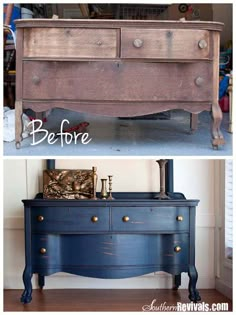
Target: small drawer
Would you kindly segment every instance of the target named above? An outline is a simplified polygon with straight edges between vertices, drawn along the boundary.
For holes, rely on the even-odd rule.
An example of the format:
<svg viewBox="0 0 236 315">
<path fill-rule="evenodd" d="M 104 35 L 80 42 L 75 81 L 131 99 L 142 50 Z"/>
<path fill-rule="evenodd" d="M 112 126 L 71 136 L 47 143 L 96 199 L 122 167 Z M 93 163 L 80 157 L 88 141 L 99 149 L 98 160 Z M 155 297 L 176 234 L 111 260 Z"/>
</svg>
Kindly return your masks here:
<svg viewBox="0 0 236 315">
<path fill-rule="evenodd" d="M 97 231 L 109 231 L 109 208 L 98 207 L 94 208 L 90 207 L 67 207 L 33 207 L 31 214 L 32 232 L 60 233 L 71 232 L 82 232 L 86 231 L 90 232 Z"/>
<path fill-rule="evenodd" d="M 210 45 L 209 32 L 204 30 L 171 29 L 129 29 L 123 28 L 121 31 L 121 58 L 138 58 L 169 59 L 210 59 Z"/>
<path fill-rule="evenodd" d="M 49 58 L 115 58 L 117 55 L 117 29 L 104 29 L 82 28 L 31 28 L 24 30 L 24 42 L 23 53 L 24 57 Z"/>
<path fill-rule="evenodd" d="M 137 231 L 158 232 L 168 232 L 184 231 L 189 232 L 189 209 L 186 207 L 164 207 L 160 208 L 156 207 L 128 207 L 124 208 L 118 207 L 112 207 L 112 231 L 126 231 L 133 232 Z"/>
</svg>

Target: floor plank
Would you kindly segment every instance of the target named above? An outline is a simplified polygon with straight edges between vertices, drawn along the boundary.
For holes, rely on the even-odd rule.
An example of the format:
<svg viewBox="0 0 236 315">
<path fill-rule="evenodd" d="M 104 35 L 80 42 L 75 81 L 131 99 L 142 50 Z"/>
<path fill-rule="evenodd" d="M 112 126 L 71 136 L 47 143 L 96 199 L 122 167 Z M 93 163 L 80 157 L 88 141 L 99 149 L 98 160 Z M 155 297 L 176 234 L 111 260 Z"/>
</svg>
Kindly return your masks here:
<svg viewBox="0 0 236 315">
<path fill-rule="evenodd" d="M 91 289 L 64 289 L 56 290 L 34 290 L 32 303 L 24 305 L 20 303 L 21 290 L 4 290 L 4 311 L 94 311 L 142 311 L 144 306 L 149 310 L 155 311 L 174 310 L 172 306 L 176 306 L 178 302 L 189 303 L 187 290 L 181 289 L 177 291 L 161 289 L 125 289 L 121 290 L 115 289 L 110 290 L 104 289 L 97 290 Z M 228 303 L 228 310 L 232 312 L 232 302 L 227 298 L 215 290 L 211 289 L 200 290 L 203 303 L 197 305 L 201 307 L 207 303 L 212 307 L 212 303 Z M 173 309 L 169 309 L 171 305 Z"/>
</svg>

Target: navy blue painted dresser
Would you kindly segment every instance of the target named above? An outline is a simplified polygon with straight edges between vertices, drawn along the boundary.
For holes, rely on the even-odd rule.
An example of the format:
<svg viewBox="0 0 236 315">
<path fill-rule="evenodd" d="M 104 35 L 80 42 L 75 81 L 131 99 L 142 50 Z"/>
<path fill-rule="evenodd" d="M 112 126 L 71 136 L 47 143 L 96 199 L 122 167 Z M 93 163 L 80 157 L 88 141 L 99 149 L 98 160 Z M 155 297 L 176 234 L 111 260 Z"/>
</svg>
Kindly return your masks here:
<svg viewBox="0 0 236 315">
<path fill-rule="evenodd" d="M 157 271 L 164 271 L 173 275 L 175 290 L 181 285 L 181 272 L 188 272 L 189 278 L 189 299 L 196 302 L 200 300 L 196 285 L 198 275 L 195 266 L 195 209 L 199 200 L 186 200 L 182 194 L 174 193 L 170 200 L 159 200 L 154 198 L 155 193 L 114 193 L 115 200 L 48 200 L 37 197 L 31 200 L 23 200 L 25 220 L 25 255 L 26 263 L 23 275 L 23 280 L 25 288 L 20 301 L 28 304 L 32 298 L 32 289 L 31 278 L 34 273 L 38 274 L 38 281 L 39 287 L 44 288 L 44 277 L 57 272 L 66 272 L 83 276 L 114 279 L 133 277 Z"/>
</svg>

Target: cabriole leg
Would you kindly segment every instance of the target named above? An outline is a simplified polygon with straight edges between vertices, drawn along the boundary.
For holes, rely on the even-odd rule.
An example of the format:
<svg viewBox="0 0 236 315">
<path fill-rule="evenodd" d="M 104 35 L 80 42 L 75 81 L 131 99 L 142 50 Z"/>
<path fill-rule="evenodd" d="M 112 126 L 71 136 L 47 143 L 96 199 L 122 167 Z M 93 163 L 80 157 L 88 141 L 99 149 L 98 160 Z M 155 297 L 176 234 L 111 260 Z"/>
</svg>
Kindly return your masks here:
<svg viewBox="0 0 236 315">
<path fill-rule="evenodd" d="M 30 303 L 32 299 L 32 285 L 31 281 L 32 275 L 30 268 L 25 267 L 23 274 L 23 280 L 25 288 L 25 289 L 22 294 L 21 298 L 21 302 L 25 304 L 28 303 Z"/>
<path fill-rule="evenodd" d="M 223 116 L 222 113 L 221 109 L 218 103 L 214 103 L 212 106 L 212 144 L 214 149 L 218 149 L 219 144 L 220 145 L 224 145 L 225 143 L 223 135 L 220 129 L 221 124 Z"/>
<path fill-rule="evenodd" d="M 198 280 L 198 274 L 195 266 L 191 265 L 189 265 L 188 273 L 189 279 L 189 288 L 188 286 L 189 292 L 189 299 L 194 302 L 197 302 L 201 300 L 199 293 L 196 288 L 197 278 Z"/>
</svg>

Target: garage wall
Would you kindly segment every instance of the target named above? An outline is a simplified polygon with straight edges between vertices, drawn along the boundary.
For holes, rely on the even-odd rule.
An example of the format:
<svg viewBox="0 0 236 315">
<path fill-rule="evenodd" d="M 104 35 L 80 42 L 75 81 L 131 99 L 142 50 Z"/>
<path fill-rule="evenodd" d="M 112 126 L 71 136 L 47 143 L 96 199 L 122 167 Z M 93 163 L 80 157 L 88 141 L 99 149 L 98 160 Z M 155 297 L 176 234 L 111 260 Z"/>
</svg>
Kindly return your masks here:
<svg viewBox="0 0 236 315">
<path fill-rule="evenodd" d="M 34 197 L 36 193 L 42 190 L 42 172 L 46 165 L 45 161 L 36 159 L 24 160 L 4 160 L 4 287 L 10 289 L 23 288 L 22 275 L 24 264 L 23 208 L 21 199 Z M 215 288 L 215 282 L 214 259 L 215 259 L 214 244 L 215 213 L 216 206 L 214 202 L 215 186 L 218 185 L 216 173 L 216 163 L 223 163 L 225 161 L 184 159 L 175 159 L 174 164 L 174 187 L 176 192 L 183 192 L 187 198 L 199 199 L 200 203 L 197 209 L 196 252 L 196 263 L 199 275 L 198 288 Z M 90 168 L 97 165 L 100 186 L 100 178 L 110 174 L 114 175 L 114 191 L 159 191 L 159 175 L 157 163 L 153 160 L 141 159 L 76 159 L 71 160 L 57 160 L 56 168 Z M 172 284 L 172 277 L 162 272 L 134 278 L 117 280 L 106 280 L 81 277 L 60 273 L 46 278 L 46 288 L 162 288 L 169 288 Z M 189 278 L 184 273 L 181 287 L 187 288 Z M 37 287 L 35 278 L 33 278 L 34 287 Z M 207 261 L 201 258 L 207 256 Z"/>
</svg>

